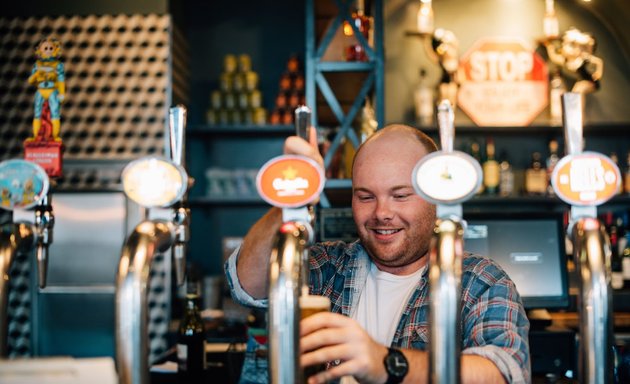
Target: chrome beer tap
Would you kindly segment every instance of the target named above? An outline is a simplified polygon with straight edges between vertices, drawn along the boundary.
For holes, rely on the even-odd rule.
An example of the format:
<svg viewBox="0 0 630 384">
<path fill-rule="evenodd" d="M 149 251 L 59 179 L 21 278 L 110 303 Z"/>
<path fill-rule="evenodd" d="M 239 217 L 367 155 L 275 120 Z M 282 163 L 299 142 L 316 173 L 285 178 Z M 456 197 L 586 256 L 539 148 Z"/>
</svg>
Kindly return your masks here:
<svg viewBox="0 0 630 384">
<path fill-rule="evenodd" d="M 54 214 L 52 208 L 52 198 L 50 190 L 40 201 L 35 208 L 35 227 L 37 234 L 36 254 L 38 270 L 38 280 L 40 288 L 45 288 L 47 283 L 47 277 L 49 248 L 53 241 Z"/>
<path fill-rule="evenodd" d="M 611 247 L 603 226 L 597 218 L 597 206 L 614 196 L 620 183 L 621 176 L 615 162 L 600 153 L 582 151 L 583 142 L 582 133 L 582 97 L 579 93 L 566 92 L 562 97 L 564 128 L 567 155 L 560 160 L 554 169 L 551 179 L 552 185 L 558 197 L 571 205 L 569 225 L 567 231 L 573 243 L 574 259 L 579 278 L 578 282 L 579 290 L 578 305 L 580 317 L 579 329 L 580 333 L 578 359 L 578 378 L 580 383 L 603 384 L 613 382 L 613 357 L 612 292 L 610 283 L 611 273 L 610 269 Z"/>
<path fill-rule="evenodd" d="M 181 105 L 170 109 L 169 123 L 171 159 L 156 157 L 147 157 L 136 160 L 127 165 L 122 175 L 124 189 L 127 196 L 145 208 L 170 207 L 174 210 L 171 220 L 154 219 L 141 222 L 127 238 L 123 246 L 116 279 L 116 362 L 120 384 L 149 384 L 148 337 L 147 324 L 148 320 L 147 293 L 150 271 L 155 255 L 166 251 L 172 247 L 178 281 L 185 279 L 185 245 L 189 238 L 189 221 L 190 213 L 183 202 L 190 184 L 188 176 L 182 165 L 184 157 L 184 131 L 186 111 Z"/>
<path fill-rule="evenodd" d="M 7 320 L 8 294 L 11 267 L 18 253 L 28 253 L 37 247 L 37 255 L 39 275 L 39 285 L 42 289 L 46 283 L 47 251 L 52 239 L 52 211 L 49 198 L 49 179 L 45 171 L 37 164 L 21 160 L 8 160 L 0 163 L 0 208 L 12 211 L 16 209 L 29 209 L 35 207 L 35 224 L 25 222 L 7 223 L 0 226 L 0 357 L 6 357 L 8 353 L 7 338 L 8 324 Z"/>
<path fill-rule="evenodd" d="M 462 218 L 462 202 L 470 198 L 479 187 L 481 180 L 481 168 L 478 162 L 463 152 L 453 151 L 454 131 L 454 116 L 452 106 L 448 100 L 443 100 L 438 107 L 438 121 L 442 151 L 432 153 L 421 159 L 414 169 L 412 183 L 416 191 L 426 200 L 436 205 L 437 218 L 429 252 L 430 325 L 429 342 L 429 383 L 460 383 L 460 362 L 461 328 L 459 322 L 460 316 L 461 278 L 462 271 L 464 222 Z"/>
<path fill-rule="evenodd" d="M 186 256 L 187 244 L 190 238 L 190 210 L 187 203 L 187 194 L 184 194 L 183 198 L 173 206 L 172 221 L 175 226 L 175 243 L 172 249 L 176 275 L 177 285 L 184 285 L 186 269 Z M 183 106 L 178 106 L 171 109 L 169 116 L 170 134 L 170 152 L 172 160 L 175 164 L 185 169 L 185 134 L 187 111 Z M 188 189 L 192 188 L 193 178 L 188 178 Z"/>
<path fill-rule="evenodd" d="M 274 158 L 263 166 L 257 176 L 257 187 L 261 197 L 271 204 L 281 208 L 283 222 L 275 238 L 270 260 L 269 281 L 269 375 L 271 384 L 286 384 L 303 383 L 302 371 L 299 364 L 299 327 L 300 315 L 299 298 L 301 294 L 308 294 L 308 246 L 315 240 L 313 227 L 314 213 L 311 203 L 317 199 L 323 188 L 324 176 L 321 166 L 311 159 L 300 156 L 285 155 Z M 311 127 L 311 110 L 305 106 L 299 106 L 295 112 L 296 135 L 308 140 Z"/>
</svg>

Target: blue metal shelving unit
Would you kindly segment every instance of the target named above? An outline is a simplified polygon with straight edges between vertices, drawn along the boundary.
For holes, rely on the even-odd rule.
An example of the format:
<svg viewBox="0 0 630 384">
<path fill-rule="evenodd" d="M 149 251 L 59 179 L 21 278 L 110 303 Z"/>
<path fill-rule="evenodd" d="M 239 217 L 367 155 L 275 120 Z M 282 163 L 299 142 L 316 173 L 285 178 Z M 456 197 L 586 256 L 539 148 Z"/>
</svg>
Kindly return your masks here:
<svg viewBox="0 0 630 384">
<path fill-rule="evenodd" d="M 328 26 L 319 44 L 316 43 L 315 19 L 316 15 L 315 0 L 307 0 L 306 9 L 306 101 L 313 111 L 313 125 L 319 127 L 316 96 L 318 88 L 331 109 L 338 123 L 338 129 L 323 162 L 327 169 L 331 164 L 334 154 L 342 143 L 344 138 L 350 141 L 355 148 L 359 147 L 360 141 L 352 127 L 352 122 L 361 109 L 366 96 L 372 94 L 379 129 L 384 124 L 384 69 L 382 0 L 374 0 L 371 7 L 373 20 L 374 45 L 372 48 L 352 21 L 351 14 L 351 6 L 355 1 L 343 0 L 330 0 L 339 8 L 336 16 Z M 338 62 L 322 61 L 323 56 L 333 39 L 338 29 L 343 25 L 344 21 L 348 22 L 351 26 L 358 41 L 365 50 L 368 60 L 364 62 Z M 357 92 L 347 113 L 344 113 L 343 107 L 323 74 L 332 72 L 364 72 L 368 75 Z M 334 179 L 326 181 L 326 189 L 345 188 L 350 188 L 351 184 L 350 179 Z M 321 206 L 326 208 L 331 206 L 325 190 L 320 199 Z"/>
</svg>

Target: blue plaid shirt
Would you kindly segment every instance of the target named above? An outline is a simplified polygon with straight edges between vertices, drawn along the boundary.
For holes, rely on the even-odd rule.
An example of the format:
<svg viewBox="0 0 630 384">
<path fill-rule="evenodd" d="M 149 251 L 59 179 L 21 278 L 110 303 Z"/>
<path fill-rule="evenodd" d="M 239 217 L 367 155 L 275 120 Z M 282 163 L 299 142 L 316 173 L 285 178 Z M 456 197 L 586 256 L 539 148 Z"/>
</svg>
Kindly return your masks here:
<svg viewBox="0 0 630 384">
<path fill-rule="evenodd" d="M 480 256 L 467 254 L 463 259 L 461 324 L 462 344 L 462 353 L 482 356 L 494 362 L 509 383 L 527 383 L 531 382 L 528 338 L 529 324 L 519 295 L 514 284 L 503 270 L 492 260 Z M 331 300 L 332 312 L 350 316 L 357 305 L 361 291 L 365 285 L 371 261 L 363 246 L 358 241 L 353 243 L 331 242 L 315 244 L 310 250 L 310 288 L 312 294 L 328 296 Z M 428 269 L 426 269 L 412 294 L 403 311 L 391 344 L 396 347 L 422 350 L 427 349 L 429 330 L 429 318 Z M 267 307 L 267 300 L 256 300 L 244 291 L 238 282 L 236 271 L 238 249 L 226 263 L 226 273 L 233 297 L 242 305 L 257 307 Z"/>
</svg>

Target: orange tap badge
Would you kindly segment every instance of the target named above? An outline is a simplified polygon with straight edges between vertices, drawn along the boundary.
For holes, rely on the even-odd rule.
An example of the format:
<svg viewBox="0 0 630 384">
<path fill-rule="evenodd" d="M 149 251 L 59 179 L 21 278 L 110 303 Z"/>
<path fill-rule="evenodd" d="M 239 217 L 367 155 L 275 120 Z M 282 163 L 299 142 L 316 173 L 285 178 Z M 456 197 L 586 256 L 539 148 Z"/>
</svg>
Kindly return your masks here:
<svg viewBox="0 0 630 384">
<path fill-rule="evenodd" d="M 303 156 L 286 155 L 276 157 L 267 162 L 260 170 L 257 176 L 256 183 L 259 194 L 266 202 L 277 207 L 284 208 L 295 208 L 304 206 L 315 200 L 323 190 L 325 176 L 322 169 L 316 162 Z"/>
<path fill-rule="evenodd" d="M 604 155 L 593 152 L 583 152 L 583 153 L 564 157 L 554 169 L 551 181 L 554 189 L 559 198 L 572 205 L 583 206 L 594 206 L 602 204 L 614 196 L 618 192 L 621 176 L 619 169 L 613 161 Z"/>
</svg>

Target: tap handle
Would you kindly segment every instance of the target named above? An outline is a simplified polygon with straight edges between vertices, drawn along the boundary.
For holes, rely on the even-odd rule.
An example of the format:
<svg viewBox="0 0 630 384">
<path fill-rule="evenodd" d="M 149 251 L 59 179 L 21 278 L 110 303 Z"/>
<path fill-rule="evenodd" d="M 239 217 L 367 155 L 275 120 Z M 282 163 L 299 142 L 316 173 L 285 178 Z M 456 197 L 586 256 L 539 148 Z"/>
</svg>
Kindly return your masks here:
<svg viewBox="0 0 630 384">
<path fill-rule="evenodd" d="M 445 99 L 440 102 L 438 109 L 438 121 L 439 129 L 440 141 L 442 152 L 449 153 L 453 151 L 454 133 L 454 114 L 453 109 L 449 100 Z"/>
<path fill-rule="evenodd" d="M 569 155 L 578 154 L 582 152 L 583 140 L 582 94 L 571 92 L 565 92 L 562 96 L 563 119 L 566 147 L 566 154 Z"/>
<path fill-rule="evenodd" d="M 308 141 L 310 137 L 311 121 L 311 109 L 308 107 L 303 105 L 296 108 L 295 113 L 295 121 L 296 135 Z"/>
<path fill-rule="evenodd" d="M 169 144 L 171 159 L 175 164 L 184 167 L 185 165 L 185 134 L 187 111 L 183 105 L 178 105 L 169 109 Z"/>
</svg>

